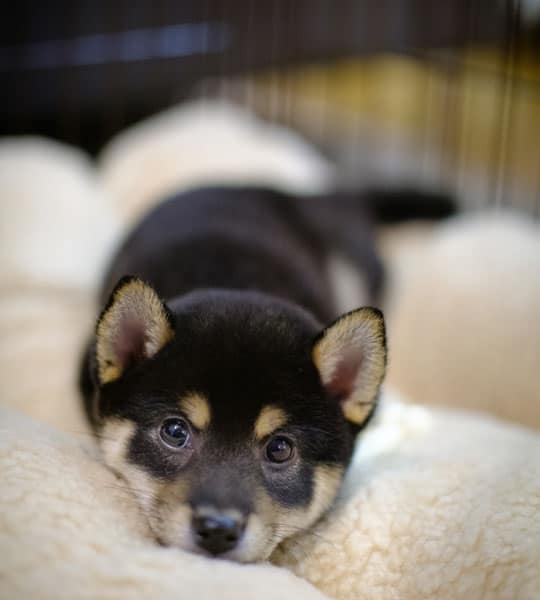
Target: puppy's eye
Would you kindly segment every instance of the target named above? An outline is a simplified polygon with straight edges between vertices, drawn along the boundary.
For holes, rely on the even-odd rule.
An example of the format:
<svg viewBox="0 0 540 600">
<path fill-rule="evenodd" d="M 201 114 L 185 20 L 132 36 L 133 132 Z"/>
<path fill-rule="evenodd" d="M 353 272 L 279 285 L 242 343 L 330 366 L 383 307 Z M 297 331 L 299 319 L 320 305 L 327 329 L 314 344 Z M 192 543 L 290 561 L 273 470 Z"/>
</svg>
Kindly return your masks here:
<svg viewBox="0 0 540 600">
<path fill-rule="evenodd" d="M 275 463 L 282 463 L 290 459 L 293 454 L 293 445 L 287 438 L 280 436 L 276 436 L 269 441 L 266 447 L 266 456 L 269 461 Z"/>
<path fill-rule="evenodd" d="M 160 436 L 164 443 L 174 448 L 184 448 L 188 444 L 190 437 L 189 429 L 186 421 L 180 418 L 168 418 L 162 423 L 160 430 Z"/>
</svg>

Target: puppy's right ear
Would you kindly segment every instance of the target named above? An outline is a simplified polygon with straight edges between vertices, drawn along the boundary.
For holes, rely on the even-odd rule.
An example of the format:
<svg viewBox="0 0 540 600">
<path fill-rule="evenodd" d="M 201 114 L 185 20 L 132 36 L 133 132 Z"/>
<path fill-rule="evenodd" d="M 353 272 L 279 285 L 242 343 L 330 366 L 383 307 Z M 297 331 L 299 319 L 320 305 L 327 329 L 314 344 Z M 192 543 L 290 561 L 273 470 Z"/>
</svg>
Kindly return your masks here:
<svg viewBox="0 0 540 600">
<path fill-rule="evenodd" d="M 150 285 L 137 278 L 124 276 L 119 282 L 111 294 L 108 303 L 100 317 L 96 329 L 96 352 L 98 381 L 100 385 L 119 379 L 128 367 L 152 357 L 175 336 L 171 313 L 165 304 Z"/>
<path fill-rule="evenodd" d="M 348 313 L 338 319 L 323 331 L 316 340 L 313 350 L 313 360 L 319 372 L 323 385 L 332 396 L 339 400 L 345 417 L 358 426 L 362 426 L 373 412 L 386 368 L 386 340 L 384 319 L 382 313 L 374 308 L 364 307 Z"/>
</svg>

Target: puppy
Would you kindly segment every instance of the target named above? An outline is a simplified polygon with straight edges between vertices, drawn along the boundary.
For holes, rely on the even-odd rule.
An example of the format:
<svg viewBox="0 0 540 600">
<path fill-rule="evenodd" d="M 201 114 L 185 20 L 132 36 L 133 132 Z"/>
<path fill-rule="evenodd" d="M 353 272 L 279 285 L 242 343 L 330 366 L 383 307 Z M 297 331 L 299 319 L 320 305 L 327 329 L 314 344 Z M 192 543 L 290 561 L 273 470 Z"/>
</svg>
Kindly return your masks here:
<svg viewBox="0 0 540 600">
<path fill-rule="evenodd" d="M 387 363 L 384 318 L 378 309 L 362 307 L 338 318 L 326 266 L 334 242 L 351 257 L 363 273 L 373 298 L 381 288 L 382 269 L 373 246 L 367 200 L 343 196 L 298 199 L 263 188 L 213 188 L 197 189 L 169 199 L 150 212 L 129 236 L 113 261 L 103 288 L 104 307 L 84 360 L 80 382 L 86 410 L 98 438 L 106 463 L 127 481 L 159 543 L 242 562 L 265 560 L 280 541 L 311 526 L 333 504 L 352 454 L 356 436 L 373 415 Z"/>
</svg>

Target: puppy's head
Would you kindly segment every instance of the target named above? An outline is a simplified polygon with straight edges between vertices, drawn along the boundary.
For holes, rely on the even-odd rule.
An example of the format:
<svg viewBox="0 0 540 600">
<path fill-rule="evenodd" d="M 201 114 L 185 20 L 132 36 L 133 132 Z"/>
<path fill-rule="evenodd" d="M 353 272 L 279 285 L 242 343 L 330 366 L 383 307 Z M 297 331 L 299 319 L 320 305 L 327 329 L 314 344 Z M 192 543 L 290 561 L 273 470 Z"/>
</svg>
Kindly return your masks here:
<svg viewBox="0 0 540 600">
<path fill-rule="evenodd" d="M 193 293 L 166 306 L 150 286 L 135 278 L 120 281 L 98 322 L 91 368 L 95 383 L 94 407 L 103 453 L 108 464 L 127 480 L 158 539 L 163 543 L 206 554 L 245 562 L 265 559 L 281 540 L 310 526 L 324 513 L 335 497 L 352 452 L 355 434 L 367 422 L 374 408 L 385 367 L 385 336 L 382 315 L 375 309 L 363 308 L 346 315 L 324 329 L 307 313 L 289 303 L 255 293 L 215 291 Z"/>
</svg>

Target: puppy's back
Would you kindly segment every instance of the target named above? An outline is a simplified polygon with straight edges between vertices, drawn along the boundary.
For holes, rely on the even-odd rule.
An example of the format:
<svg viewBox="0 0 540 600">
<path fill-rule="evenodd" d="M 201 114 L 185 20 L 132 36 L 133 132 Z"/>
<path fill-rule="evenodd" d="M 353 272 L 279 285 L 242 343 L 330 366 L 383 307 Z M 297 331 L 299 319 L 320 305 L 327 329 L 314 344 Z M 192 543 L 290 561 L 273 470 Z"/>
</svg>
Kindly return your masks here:
<svg viewBox="0 0 540 600">
<path fill-rule="evenodd" d="M 257 290 L 290 300 L 310 310 L 323 321 L 335 317 L 332 296 L 326 273 L 325 262 L 326 250 L 317 232 L 306 223 L 293 200 L 284 194 L 269 189 L 213 187 L 202 188 L 176 195 L 153 209 L 131 233 L 122 246 L 108 272 L 103 289 L 102 300 L 105 301 L 117 281 L 126 274 L 135 275 L 149 282 L 163 298 L 170 299 L 197 289 L 214 288 Z"/>
</svg>

